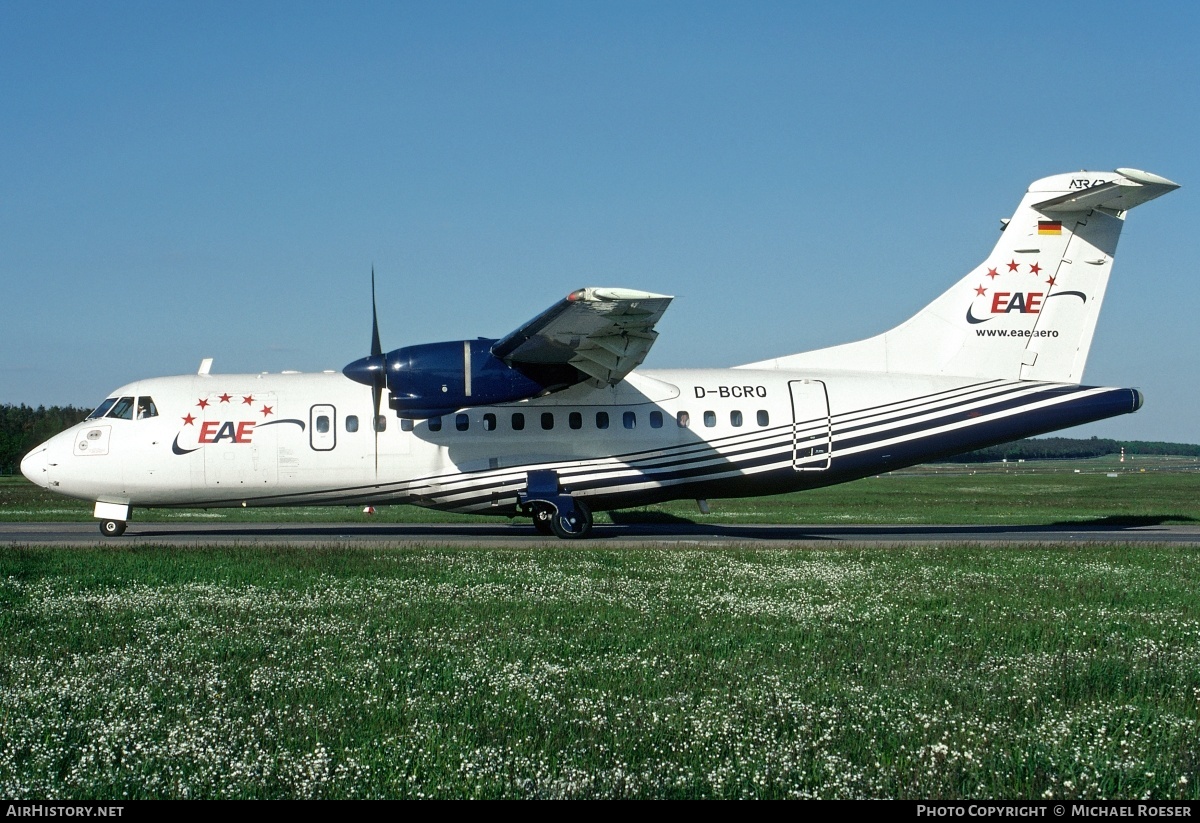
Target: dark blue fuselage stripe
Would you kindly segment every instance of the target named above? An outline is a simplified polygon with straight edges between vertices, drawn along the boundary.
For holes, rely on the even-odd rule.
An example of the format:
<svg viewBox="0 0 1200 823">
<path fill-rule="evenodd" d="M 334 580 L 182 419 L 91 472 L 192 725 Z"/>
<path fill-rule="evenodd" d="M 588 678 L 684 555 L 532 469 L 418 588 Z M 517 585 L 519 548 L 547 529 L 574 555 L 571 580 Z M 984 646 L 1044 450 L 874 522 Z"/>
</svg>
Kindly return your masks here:
<svg viewBox="0 0 1200 823">
<path fill-rule="evenodd" d="M 910 438 L 902 442 L 870 447 L 873 443 L 938 427 L 932 424 L 879 432 L 876 436 L 835 443 L 832 468 L 821 471 L 797 472 L 792 468 L 790 454 L 763 454 L 734 462 L 723 461 L 712 465 L 574 481 L 564 478 L 564 487 L 598 502 L 614 503 L 624 497 L 642 499 L 650 497 L 665 500 L 705 495 L 707 486 L 702 478 L 782 463 L 781 469 L 735 478 L 735 485 L 716 479 L 711 488 L 722 490 L 726 496 L 748 496 L 759 493 L 783 492 L 828 485 L 967 451 L 1130 412 L 1134 407 L 1132 390 L 1120 389 L 1065 400 L 1049 406 L 974 423 L 967 419 L 943 422 L 941 426 L 955 422 L 968 424 L 952 430 Z M 641 490 L 605 495 L 602 490 L 647 482 L 677 484 L 663 489 Z M 1031 396 L 1027 403 L 1034 403 L 1073 392 L 1056 388 Z M 1008 401 L 990 411 L 1010 410 L 1024 404 Z M 447 503 L 456 508 L 470 507 L 472 497 Z M 869 447 L 847 455 L 851 444 Z M 477 502 L 491 498 L 474 498 Z"/>
<path fill-rule="evenodd" d="M 1022 387 L 1010 387 L 965 398 L 960 398 L 933 406 L 901 411 L 893 414 L 881 414 L 869 419 L 860 419 L 853 421 L 844 421 L 835 416 L 834 423 L 836 431 L 847 432 L 889 424 L 899 421 L 985 403 L 1003 397 L 1014 397 L 1021 398 L 1029 396 L 1030 389 L 1027 385 Z"/>
</svg>

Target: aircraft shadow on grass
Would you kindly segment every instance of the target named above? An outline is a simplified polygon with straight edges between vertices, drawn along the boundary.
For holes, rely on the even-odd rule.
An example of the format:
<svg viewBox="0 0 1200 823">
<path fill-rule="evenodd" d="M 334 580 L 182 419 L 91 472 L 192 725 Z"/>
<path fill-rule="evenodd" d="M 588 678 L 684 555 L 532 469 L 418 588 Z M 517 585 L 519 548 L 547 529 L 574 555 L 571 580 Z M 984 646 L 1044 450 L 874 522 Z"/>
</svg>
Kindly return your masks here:
<svg viewBox="0 0 1200 823">
<path fill-rule="evenodd" d="M 1157 514 L 1153 515 L 1114 515 L 1075 521 L 1057 521 L 1049 525 L 1055 528 L 1075 527 L 1080 528 L 1129 528 L 1161 526 L 1169 522 L 1173 524 L 1187 524 L 1199 522 L 1196 518 L 1171 514 Z"/>
</svg>

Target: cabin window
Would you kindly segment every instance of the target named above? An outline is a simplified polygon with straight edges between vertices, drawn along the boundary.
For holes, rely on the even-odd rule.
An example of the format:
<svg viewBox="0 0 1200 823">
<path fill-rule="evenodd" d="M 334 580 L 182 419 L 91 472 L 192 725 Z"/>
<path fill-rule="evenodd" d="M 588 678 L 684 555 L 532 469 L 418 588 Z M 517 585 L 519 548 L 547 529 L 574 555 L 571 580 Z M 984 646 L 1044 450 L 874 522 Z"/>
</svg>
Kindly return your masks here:
<svg viewBox="0 0 1200 823">
<path fill-rule="evenodd" d="M 438 432 L 442 430 L 442 421 L 441 417 L 433 417 L 428 420 L 428 429 L 432 432 Z"/>
<path fill-rule="evenodd" d="M 158 416 L 158 412 L 154 401 L 149 397 L 142 396 L 138 398 L 137 409 L 137 419 L 144 419 Z"/>
<path fill-rule="evenodd" d="M 655 429 L 663 427 L 663 416 L 661 411 L 652 411 L 649 415 L 650 426 Z"/>
<path fill-rule="evenodd" d="M 579 412 L 571 412 L 568 419 L 570 428 L 577 430 L 582 428 L 582 414 Z"/>
<path fill-rule="evenodd" d="M 547 412 L 541 413 L 541 427 L 545 430 L 551 430 L 554 426 L 554 417 L 553 413 Z"/>
<path fill-rule="evenodd" d="M 456 414 L 455 423 L 457 431 L 464 432 L 468 430 L 470 423 L 468 414 L 464 413 Z"/>
<path fill-rule="evenodd" d="M 485 413 L 482 418 L 483 427 L 485 431 L 495 431 L 497 419 L 495 413 Z"/>
<path fill-rule="evenodd" d="M 353 433 L 358 431 L 359 425 L 359 421 L 357 415 L 348 415 L 345 420 L 345 427 L 347 432 Z"/>
<path fill-rule="evenodd" d="M 120 397 L 112 406 L 105 416 L 108 418 L 112 418 L 129 420 L 133 419 L 134 397 Z"/>
<path fill-rule="evenodd" d="M 401 418 L 400 421 L 401 430 L 405 432 L 409 432 L 413 431 L 414 427 L 414 421 L 410 418 Z"/>
<path fill-rule="evenodd" d="M 117 398 L 108 398 L 87 417 L 90 420 L 104 417 L 111 407 L 117 402 Z"/>
<path fill-rule="evenodd" d="M 633 430 L 636 426 L 636 414 L 632 411 L 627 411 L 623 413 L 623 425 L 625 429 Z"/>
<path fill-rule="evenodd" d="M 373 427 L 375 432 L 382 432 L 386 431 L 387 425 L 387 418 L 383 414 L 374 416 Z"/>
<path fill-rule="evenodd" d="M 705 427 L 714 427 L 716 424 L 716 415 L 714 411 L 705 411 L 703 417 Z"/>
<path fill-rule="evenodd" d="M 743 416 L 741 410 L 732 410 L 730 413 L 730 422 L 733 427 L 741 427 L 743 424 Z"/>
<path fill-rule="evenodd" d="M 511 426 L 514 431 L 522 431 L 525 426 L 525 417 L 523 413 L 517 412 L 512 414 L 511 421 Z"/>
<path fill-rule="evenodd" d="M 688 411 L 680 411 L 677 415 L 677 424 L 679 428 L 686 428 L 690 427 L 690 416 Z"/>
<path fill-rule="evenodd" d="M 325 415 L 317 415 L 315 423 L 315 428 L 318 433 L 325 434 L 330 432 L 330 418 Z"/>
<path fill-rule="evenodd" d="M 769 425 L 769 415 L 767 410 L 757 410 L 757 422 L 759 426 L 765 426 Z"/>
<path fill-rule="evenodd" d="M 609 428 L 609 416 L 607 412 L 600 411 L 596 413 L 596 428 L 601 430 Z"/>
</svg>

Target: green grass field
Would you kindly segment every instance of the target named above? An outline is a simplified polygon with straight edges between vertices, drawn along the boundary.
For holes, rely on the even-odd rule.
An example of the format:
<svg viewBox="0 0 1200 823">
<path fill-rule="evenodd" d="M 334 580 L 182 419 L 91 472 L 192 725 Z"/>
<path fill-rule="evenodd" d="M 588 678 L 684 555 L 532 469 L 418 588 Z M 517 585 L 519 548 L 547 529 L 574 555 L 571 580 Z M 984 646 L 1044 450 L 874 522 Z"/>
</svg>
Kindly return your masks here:
<svg viewBox="0 0 1200 823">
<path fill-rule="evenodd" d="M 0 548 L 0 796 L 8 798 L 695 797 L 1200 799 L 1200 549 L 1154 546 L 608 550 L 554 543 L 532 550 L 327 548 L 176 548 L 116 542 L 96 549 Z M 914 523 L 1195 522 L 1200 519 L 1200 472 L 1164 461 L 924 468 L 793 496 L 712 503 L 715 522 L 910 522 Z M 8 520 L 91 519 L 88 505 L 64 503 L 20 479 L 0 479 L 0 511 Z M 157 518 L 362 519 L 360 511 L 345 508 L 147 513 Z M 706 519 L 683 503 L 614 517 Z M 430 519 L 425 510 L 389 506 L 378 519 Z"/>
<path fill-rule="evenodd" d="M 121 548 L 70 550 L 0 548 L 0 796 L 11 798 L 549 797 L 1100 798 L 1200 799 L 1200 553 L 1193 549 L 1109 546 L 1022 549 L 648 550 L 231 549 Z"/>
</svg>

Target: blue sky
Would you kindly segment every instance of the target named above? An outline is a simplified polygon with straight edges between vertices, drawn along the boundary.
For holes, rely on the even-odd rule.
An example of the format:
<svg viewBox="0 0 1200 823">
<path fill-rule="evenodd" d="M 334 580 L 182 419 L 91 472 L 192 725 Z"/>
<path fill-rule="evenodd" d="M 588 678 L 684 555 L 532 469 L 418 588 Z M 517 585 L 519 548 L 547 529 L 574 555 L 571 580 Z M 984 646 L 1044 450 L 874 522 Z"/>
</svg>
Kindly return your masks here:
<svg viewBox="0 0 1200 823">
<path fill-rule="evenodd" d="M 1076 429 L 1070 435 L 1200 442 L 1197 345 L 1192 325 L 1200 289 L 1185 261 L 1196 247 L 1200 161 L 1197 156 L 1200 6 L 1188 3 L 991 4 L 568 2 L 403 3 L 9 2 L 0 5 L 0 279 L 5 285 L 0 340 L 0 402 L 93 406 L 115 387 L 141 377 L 192 372 L 209 355 L 220 372 L 338 369 L 369 350 L 369 269 L 375 265 L 384 347 L 505 333 L 578 286 L 625 286 L 676 295 L 647 367 L 726 366 L 871 336 L 904 320 L 984 259 L 1029 182 L 1052 173 L 1131 166 L 1167 176 L 1185 188 L 1130 213 L 1085 377 L 1087 383 L 1141 387 L 1148 399 L 1141 413 Z"/>
</svg>

